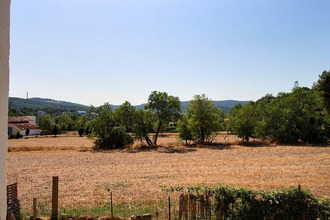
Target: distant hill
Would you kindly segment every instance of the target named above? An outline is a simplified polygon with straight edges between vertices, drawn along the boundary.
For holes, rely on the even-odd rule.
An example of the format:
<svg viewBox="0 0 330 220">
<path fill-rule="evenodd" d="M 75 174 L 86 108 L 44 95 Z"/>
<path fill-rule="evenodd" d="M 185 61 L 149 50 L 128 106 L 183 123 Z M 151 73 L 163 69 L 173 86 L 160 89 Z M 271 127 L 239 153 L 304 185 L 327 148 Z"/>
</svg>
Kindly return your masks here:
<svg viewBox="0 0 330 220">
<path fill-rule="evenodd" d="M 50 108 L 62 109 L 65 111 L 84 111 L 88 110 L 89 106 L 73 103 L 71 102 L 61 101 L 45 98 L 33 98 L 25 99 L 13 97 L 9 97 L 9 103 L 8 103 L 10 108 L 20 109 L 25 108 L 33 108 L 41 110 L 43 109 Z"/>
<path fill-rule="evenodd" d="M 32 98 L 26 99 L 13 97 L 9 97 L 9 107 L 12 108 L 17 109 L 28 108 L 32 108 L 40 110 L 48 108 L 63 109 L 61 110 L 70 112 L 74 111 L 87 111 L 89 108 L 89 106 L 79 104 L 70 102 L 62 101 L 55 100 L 47 98 Z M 222 100 L 224 101 L 213 101 L 213 102 L 216 106 L 220 108 L 226 113 L 228 113 L 230 109 L 231 108 L 237 104 L 241 104 L 244 105 L 248 103 L 248 101 L 226 100 Z M 185 108 L 189 103 L 189 101 L 182 101 L 181 103 L 181 107 L 184 113 L 185 112 L 186 112 Z M 134 106 L 138 109 L 143 109 L 146 104 L 143 104 L 139 105 Z M 119 107 L 119 105 L 113 105 L 111 106 L 115 109 Z"/>
</svg>

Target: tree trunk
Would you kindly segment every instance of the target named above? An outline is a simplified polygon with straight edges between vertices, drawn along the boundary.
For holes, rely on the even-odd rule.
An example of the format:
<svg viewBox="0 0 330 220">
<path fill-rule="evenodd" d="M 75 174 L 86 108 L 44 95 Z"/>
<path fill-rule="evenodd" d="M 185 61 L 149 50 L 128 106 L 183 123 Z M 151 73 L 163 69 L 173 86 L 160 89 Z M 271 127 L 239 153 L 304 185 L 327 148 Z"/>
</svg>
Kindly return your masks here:
<svg viewBox="0 0 330 220">
<path fill-rule="evenodd" d="M 201 142 L 204 143 L 205 137 L 204 129 L 205 128 L 201 127 Z"/>
<path fill-rule="evenodd" d="M 145 139 L 148 145 L 148 146 L 152 146 L 152 142 L 148 136 L 146 136 Z"/>
<path fill-rule="evenodd" d="M 158 125 L 155 138 L 154 143 L 155 147 L 157 145 L 157 141 L 160 129 L 162 125 L 162 121 L 160 120 Z"/>
</svg>

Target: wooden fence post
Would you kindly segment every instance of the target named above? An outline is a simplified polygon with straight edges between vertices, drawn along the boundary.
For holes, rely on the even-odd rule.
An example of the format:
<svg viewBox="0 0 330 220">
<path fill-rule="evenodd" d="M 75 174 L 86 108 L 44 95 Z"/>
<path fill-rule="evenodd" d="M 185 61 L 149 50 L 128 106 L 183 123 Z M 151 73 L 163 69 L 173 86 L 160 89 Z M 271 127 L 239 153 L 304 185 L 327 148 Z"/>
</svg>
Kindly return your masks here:
<svg viewBox="0 0 330 220">
<path fill-rule="evenodd" d="M 179 198 L 179 220 L 182 220 L 183 213 L 182 215 L 183 211 L 183 204 L 184 200 L 183 202 L 184 198 L 184 196 L 182 193 Z"/>
<path fill-rule="evenodd" d="M 37 207 L 36 209 L 37 203 L 37 198 L 33 198 L 33 220 L 36 220 L 37 214 Z"/>
<path fill-rule="evenodd" d="M 57 220 L 58 218 L 58 183 L 59 179 L 58 176 L 53 176 L 53 180 L 52 195 L 52 213 L 51 220 Z"/>
</svg>

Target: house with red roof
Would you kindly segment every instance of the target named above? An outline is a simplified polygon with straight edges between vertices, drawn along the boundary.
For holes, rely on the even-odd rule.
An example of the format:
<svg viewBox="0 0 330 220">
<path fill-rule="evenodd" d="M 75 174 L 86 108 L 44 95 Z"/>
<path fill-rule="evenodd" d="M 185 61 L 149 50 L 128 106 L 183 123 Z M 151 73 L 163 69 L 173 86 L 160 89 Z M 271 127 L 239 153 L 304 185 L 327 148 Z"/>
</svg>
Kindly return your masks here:
<svg viewBox="0 0 330 220">
<path fill-rule="evenodd" d="M 22 136 L 26 136 L 26 130 L 29 129 L 29 136 L 32 135 L 40 135 L 40 129 L 36 124 L 36 116 L 11 116 L 13 117 L 8 117 L 8 135 L 17 133 L 18 130 Z"/>
</svg>

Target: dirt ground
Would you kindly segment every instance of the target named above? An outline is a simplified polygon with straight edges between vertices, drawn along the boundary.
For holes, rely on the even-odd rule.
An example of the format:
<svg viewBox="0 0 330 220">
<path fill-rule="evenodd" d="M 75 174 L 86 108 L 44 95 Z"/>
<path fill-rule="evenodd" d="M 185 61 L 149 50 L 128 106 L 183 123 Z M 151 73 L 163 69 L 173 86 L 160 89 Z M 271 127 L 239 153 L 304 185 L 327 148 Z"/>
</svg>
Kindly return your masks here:
<svg viewBox="0 0 330 220">
<path fill-rule="evenodd" d="M 220 183 L 225 185 L 246 187 L 252 189 L 274 189 L 302 185 L 302 188 L 308 188 L 317 196 L 330 196 L 330 148 L 323 146 L 287 146 L 261 145 L 251 147 L 236 145 L 237 138 L 233 136 L 226 138 L 220 137 L 215 141 L 220 143 L 210 147 L 190 147 L 176 146 L 178 142 L 176 136 L 160 137 L 160 143 L 163 147 L 148 149 L 133 149 L 105 151 L 96 151 L 92 149 L 93 141 L 83 137 L 32 138 L 15 140 L 9 140 L 9 152 L 7 156 L 7 180 L 8 184 L 18 181 L 19 195 L 23 206 L 30 206 L 33 197 L 44 199 L 47 204 L 47 198 L 50 198 L 52 176 L 59 176 L 60 204 L 67 207 L 82 206 L 92 206 L 98 204 L 103 204 L 109 201 L 109 191 L 113 192 L 115 202 L 132 202 L 142 200 L 160 200 L 166 198 L 166 193 L 161 190 L 161 186 L 188 186 L 202 184 L 213 186 Z"/>
</svg>

